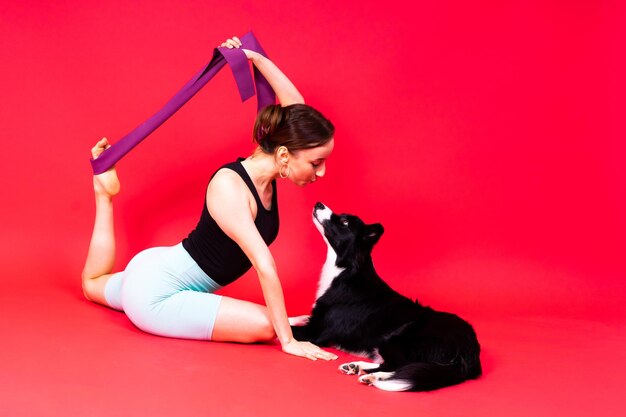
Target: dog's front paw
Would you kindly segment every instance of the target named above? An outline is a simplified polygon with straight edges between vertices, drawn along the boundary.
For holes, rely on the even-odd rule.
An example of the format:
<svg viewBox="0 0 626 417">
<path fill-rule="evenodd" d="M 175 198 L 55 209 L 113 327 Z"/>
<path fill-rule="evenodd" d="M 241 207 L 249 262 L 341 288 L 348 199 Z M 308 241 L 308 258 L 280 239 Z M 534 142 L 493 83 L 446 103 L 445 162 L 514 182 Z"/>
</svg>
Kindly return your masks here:
<svg viewBox="0 0 626 417">
<path fill-rule="evenodd" d="M 339 371 L 347 375 L 354 375 L 358 373 L 359 373 L 360 369 L 358 363 L 354 362 L 350 363 L 346 363 L 339 366 Z"/>
</svg>

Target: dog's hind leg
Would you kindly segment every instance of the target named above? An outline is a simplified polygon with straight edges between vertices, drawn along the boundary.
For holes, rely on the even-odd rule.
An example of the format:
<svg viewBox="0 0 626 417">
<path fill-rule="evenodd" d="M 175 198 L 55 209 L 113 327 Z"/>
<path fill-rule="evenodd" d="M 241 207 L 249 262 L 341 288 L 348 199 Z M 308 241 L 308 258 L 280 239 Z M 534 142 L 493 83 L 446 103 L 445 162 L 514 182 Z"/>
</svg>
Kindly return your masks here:
<svg viewBox="0 0 626 417">
<path fill-rule="evenodd" d="M 387 391 L 405 391 L 412 388 L 412 383 L 408 381 L 393 379 L 395 372 L 376 372 L 364 375 L 359 377 L 359 382 L 368 385 Z"/>
<path fill-rule="evenodd" d="M 380 364 L 368 362 L 360 361 L 355 362 L 346 363 L 339 366 L 339 370 L 343 373 L 349 375 L 364 373 L 364 371 L 368 371 L 380 368 Z"/>
<path fill-rule="evenodd" d="M 358 378 L 360 383 L 375 387 L 382 390 L 389 391 L 405 391 L 413 389 L 414 385 L 411 381 L 393 378 L 396 376 L 396 372 L 376 372 L 364 375 L 363 375 Z"/>
<path fill-rule="evenodd" d="M 297 327 L 304 326 L 308 324 L 310 320 L 311 315 L 300 315 L 302 316 L 289 317 L 288 320 L 289 324 L 293 327 Z"/>
<path fill-rule="evenodd" d="M 374 372 L 363 375 L 359 377 L 359 382 L 364 384 L 371 385 L 378 381 L 382 381 L 392 378 L 395 372 Z"/>
</svg>

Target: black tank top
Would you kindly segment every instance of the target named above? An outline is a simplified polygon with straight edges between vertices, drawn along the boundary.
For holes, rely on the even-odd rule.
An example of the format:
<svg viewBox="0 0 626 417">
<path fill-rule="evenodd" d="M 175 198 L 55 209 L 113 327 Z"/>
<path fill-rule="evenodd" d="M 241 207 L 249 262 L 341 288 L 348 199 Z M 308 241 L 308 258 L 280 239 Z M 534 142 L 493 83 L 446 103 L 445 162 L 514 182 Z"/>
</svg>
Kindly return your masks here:
<svg viewBox="0 0 626 417">
<path fill-rule="evenodd" d="M 218 284 L 224 286 L 234 281 L 248 271 L 252 265 L 250 261 L 237 243 L 228 237 L 220 228 L 208 211 L 205 199 L 201 217 L 195 229 L 182 242 L 183 246 L 204 272 Z M 273 190 L 272 197 L 271 210 L 266 210 L 251 179 L 241 163 L 245 158 L 240 158 L 235 162 L 220 167 L 230 169 L 239 174 L 253 194 L 257 205 L 257 214 L 254 222 L 265 243 L 269 245 L 274 241 L 278 233 L 279 226 L 276 181 L 271 182 Z"/>
</svg>

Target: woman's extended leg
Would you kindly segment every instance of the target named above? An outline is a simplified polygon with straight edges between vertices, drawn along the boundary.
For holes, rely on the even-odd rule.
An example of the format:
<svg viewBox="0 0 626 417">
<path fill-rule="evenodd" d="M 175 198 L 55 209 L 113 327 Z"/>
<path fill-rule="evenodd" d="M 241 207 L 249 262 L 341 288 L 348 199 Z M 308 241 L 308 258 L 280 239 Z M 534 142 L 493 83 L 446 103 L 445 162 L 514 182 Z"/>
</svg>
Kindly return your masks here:
<svg viewBox="0 0 626 417">
<path fill-rule="evenodd" d="M 93 177 L 96 205 L 95 223 L 86 261 L 82 274 L 82 285 L 85 297 L 90 300 L 109 307 L 104 294 L 104 290 L 107 282 L 111 276 L 115 258 L 115 243 L 112 198 L 121 190 L 115 167 L 103 173 Z M 107 139 L 103 138 L 92 149 L 92 155 L 94 159 L 110 146 Z"/>
<path fill-rule="evenodd" d="M 245 343 L 266 342 L 275 339 L 276 335 L 266 307 L 247 301 L 230 298 L 224 296 L 221 301 L 213 329 L 212 341 Z"/>
<path fill-rule="evenodd" d="M 274 329 L 266 306 L 261 305 L 246 301 L 222 296 L 213 330 L 212 341 L 250 343 L 272 341 L 277 337 Z M 305 316 L 289 317 L 289 323 L 293 326 L 301 326 L 306 324 L 310 316 Z"/>
</svg>

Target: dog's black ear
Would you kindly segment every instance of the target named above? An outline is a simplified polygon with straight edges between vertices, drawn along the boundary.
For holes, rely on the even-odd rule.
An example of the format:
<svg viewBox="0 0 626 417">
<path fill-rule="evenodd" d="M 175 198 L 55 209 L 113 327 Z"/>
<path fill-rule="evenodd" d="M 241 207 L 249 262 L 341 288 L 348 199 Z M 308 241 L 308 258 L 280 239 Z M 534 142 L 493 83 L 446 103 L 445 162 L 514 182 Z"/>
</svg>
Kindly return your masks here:
<svg viewBox="0 0 626 417">
<path fill-rule="evenodd" d="M 384 231 L 383 226 L 379 223 L 374 223 L 376 224 L 367 225 L 364 231 L 362 239 L 366 242 L 372 246 L 378 242 Z"/>
</svg>

